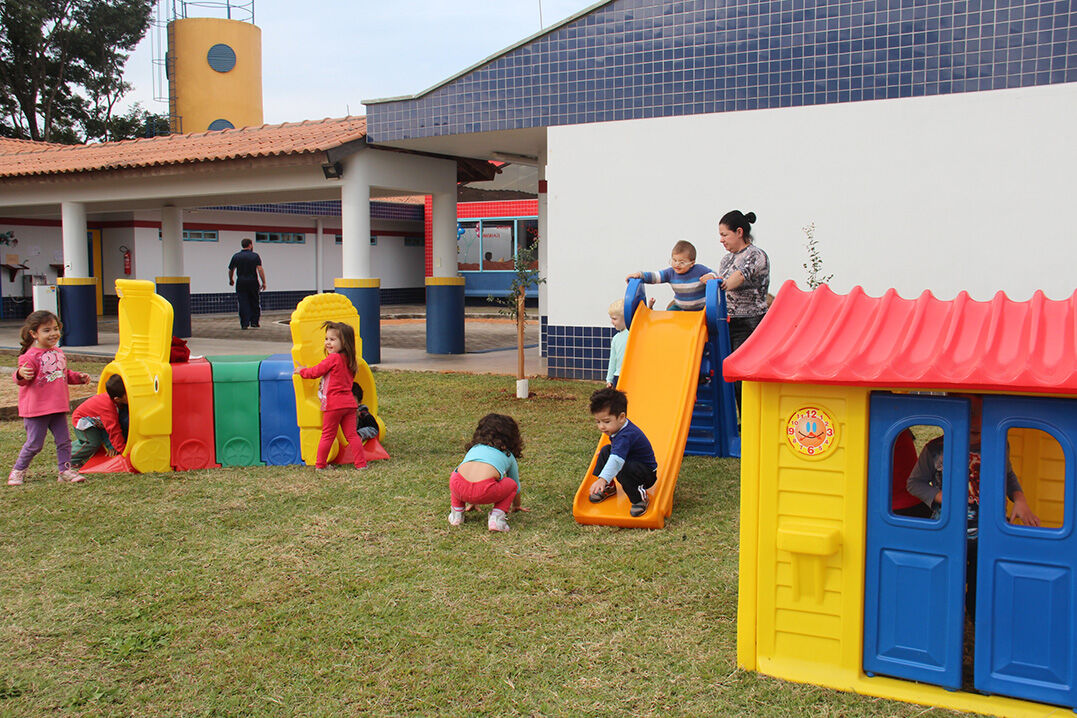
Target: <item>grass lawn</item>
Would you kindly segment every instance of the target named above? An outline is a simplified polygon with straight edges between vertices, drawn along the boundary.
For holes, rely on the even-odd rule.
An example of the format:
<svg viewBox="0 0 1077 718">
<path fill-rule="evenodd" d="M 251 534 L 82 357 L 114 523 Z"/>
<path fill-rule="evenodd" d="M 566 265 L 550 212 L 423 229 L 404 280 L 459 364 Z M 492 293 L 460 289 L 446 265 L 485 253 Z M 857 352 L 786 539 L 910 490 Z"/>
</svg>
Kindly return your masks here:
<svg viewBox="0 0 1077 718">
<path fill-rule="evenodd" d="M 392 460 L 359 472 L 345 468 L 319 474 L 303 466 L 225 469 L 178 474 L 92 477 L 83 485 L 58 485 L 54 479 L 54 447 L 48 446 L 31 467 L 25 487 L 0 489 L 0 647 L 0 715 L 181 716 L 484 715 L 918 716 L 924 708 L 772 680 L 735 669 L 738 491 L 736 460 L 685 459 L 671 519 L 663 531 L 581 527 L 572 520 L 571 502 L 598 437 L 583 401 L 597 384 L 533 380 L 534 400 L 518 402 L 511 377 L 379 372 L 376 377 Z M 508 535 L 487 532 L 484 512 L 470 514 L 463 528 L 449 528 L 447 480 L 478 417 L 489 410 L 512 414 L 520 422 L 527 444 L 521 466 L 526 513 L 514 514 Z M 0 422 L 0 441 L 8 468 L 24 438 L 19 421 Z"/>
</svg>

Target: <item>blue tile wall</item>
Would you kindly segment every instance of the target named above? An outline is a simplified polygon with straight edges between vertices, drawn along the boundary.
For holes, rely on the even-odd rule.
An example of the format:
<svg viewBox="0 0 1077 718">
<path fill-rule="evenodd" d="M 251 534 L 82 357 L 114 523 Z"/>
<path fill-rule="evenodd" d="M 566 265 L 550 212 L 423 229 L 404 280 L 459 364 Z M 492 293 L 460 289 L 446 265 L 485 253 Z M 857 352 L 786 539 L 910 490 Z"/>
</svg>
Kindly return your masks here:
<svg viewBox="0 0 1077 718">
<path fill-rule="evenodd" d="M 609 345 L 615 331 L 611 326 L 599 327 L 591 327 L 548 325 L 544 320 L 543 327 L 544 345 L 546 349 L 548 376 L 562 378 L 601 380 L 605 379 L 609 358 Z"/>
<path fill-rule="evenodd" d="M 540 317 L 540 356 L 544 357 L 548 357 L 547 347 L 548 325 L 548 318 L 545 314 Z"/>
<path fill-rule="evenodd" d="M 192 314 L 230 313 L 239 312 L 235 292 L 191 294 Z M 261 292 L 260 297 L 263 311 L 293 310 L 304 297 L 316 293 L 309 290 L 295 290 L 291 291 Z M 380 289 L 380 300 L 382 305 L 405 304 L 425 304 L 425 287 Z"/>
<path fill-rule="evenodd" d="M 0 311 L 3 319 L 11 320 L 16 319 L 23 319 L 33 311 L 33 302 L 31 298 L 3 296 L 0 300 Z"/>
<path fill-rule="evenodd" d="M 1077 10 L 1066 0 L 616 0 L 520 46 L 418 98 L 368 105 L 368 133 L 372 142 L 533 127 L 957 93 L 1077 81 Z"/>
<path fill-rule="evenodd" d="M 222 292 L 220 293 L 200 293 L 191 295 L 192 314 L 206 314 L 239 312 L 235 292 Z M 292 310 L 305 297 L 315 293 L 308 290 L 294 290 L 292 291 L 269 291 L 260 293 L 260 302 L 263 311 Z"/>
<path fill-rule="evenodd" d="M 326 200 L 324 201 L 310 201 L 217 206 L 209 206 L 201 209 L 268 213 L 292 215 L 340 217 L 341 213 L 341 200 Z M 424 221 L 424 206 L 420 204 L 411 204 L 371 201 L 371 219 Z"/>
</svg>

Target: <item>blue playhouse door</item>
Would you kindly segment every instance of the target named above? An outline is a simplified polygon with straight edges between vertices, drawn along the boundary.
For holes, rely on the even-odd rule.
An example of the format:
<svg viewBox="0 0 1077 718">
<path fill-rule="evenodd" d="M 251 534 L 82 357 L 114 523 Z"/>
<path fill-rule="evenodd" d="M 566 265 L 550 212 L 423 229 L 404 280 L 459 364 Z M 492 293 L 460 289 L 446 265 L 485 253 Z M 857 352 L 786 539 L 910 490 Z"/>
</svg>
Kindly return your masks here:
<svg viewBox="0 0 1077 718">
<path fill-rule="evenodd" d="M 1077 443 L 1077 400 L 997 396 L 984 398 L 977 590 L 974 682 L 979 691 L 1074 707 L 1077 703 L 1077 637 L 1075 633 L 1077 580 L 1077 538 L 1074 534 L 1075 454 Z M 1008 430 L 1017 426 L 1042 430 L 1058 441 L 1066 465 L 1058 473 L 1063 480 L 1064 498 L 1062 519 L 1053 526 L 1036 528 L 1007 523 L 1004 482 Z M 1027 488 L 1039 477 L 1017 476 Z"/>
<path fill-rule="evenodd" d="M 965 399 L 874 394 L 871 399 L 870 411 L 866 549 L 864 669 L 868 675 L 880 674 L 958 689 L 961 683 L 965 585 L 969 402 Z M 942 508 L 938 519 L 903 517 L 891 511 L 892 459 L 897 438 L 908 426 L 931 425 L 940 427 L 945 435 Z"/>
</svg>

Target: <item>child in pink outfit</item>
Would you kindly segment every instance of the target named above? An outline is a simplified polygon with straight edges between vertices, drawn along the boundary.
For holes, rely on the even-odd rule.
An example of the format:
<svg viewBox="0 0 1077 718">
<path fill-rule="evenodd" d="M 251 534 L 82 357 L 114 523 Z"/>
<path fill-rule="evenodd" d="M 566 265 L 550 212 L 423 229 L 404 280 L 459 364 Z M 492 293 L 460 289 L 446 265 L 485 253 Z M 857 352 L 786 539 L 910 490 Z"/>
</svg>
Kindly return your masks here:
<svg viewBox="0 0 1077 718">
<path fill-rule="evenodd" d="M 58 317 L 49 311 L 39 310 L 27 316 L 21 331 L 22 349 L 14 379 L 19 386 L 18 409 L 28 436 L 8 477 L 8 485 L 21 485 L 24 481 L 26 469 L 43 447 L 47 432 L 51 430 L 57 449 L 58 481 L 82 482 L 84 477 L 70 467 L 71 445 L 67 417 L 70 407 L 68 384 L 85 384 L 91 379 L 88 374 L 67 370 L 65 357 L 58 345 L 61 334 L 61 327 Z"/>
<path fill-rule="evenodd" d="M 356 423 L 358 404 L 352 392 L 352 386 L 358 366 L 353 327 L 349 324 L 338 322 L 324 322 L 326 358 L 314 367 L 307 368 L 297 367 L 295 373 L 306 379 L 322 377 L 319 393 L 322 404 L 322 433 L 318 445 L 315 468 L 327 469 L 328 454 L 337 435 L 338 427 L 342 430 L 348 445 L 353 447 L 355 468 L 360 469 L 366 468 L 365 454 L 362 442 L 357 434 Z"/>
</svg>

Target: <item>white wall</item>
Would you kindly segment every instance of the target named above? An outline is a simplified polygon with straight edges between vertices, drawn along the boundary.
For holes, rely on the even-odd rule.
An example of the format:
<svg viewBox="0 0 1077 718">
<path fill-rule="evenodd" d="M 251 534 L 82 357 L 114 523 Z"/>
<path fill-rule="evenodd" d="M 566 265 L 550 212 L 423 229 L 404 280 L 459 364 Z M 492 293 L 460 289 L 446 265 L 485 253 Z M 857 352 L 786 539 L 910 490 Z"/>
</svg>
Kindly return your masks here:
<svg viewBox="0 0 1077 718">
<path fill-rule="evenodd" d="M 315 286 L 315 222 L 312 218 L 292 215 L 189 210 L 184 212 L 184 224 L 251 226 L 261 228 L 305 228 L 306 244 L 273 244 L 256 242 L 254 249 L 262 258 L 269 291 L 310 290 Z M 381 280 L 382 288 L 424 287 L 424 246 L 405 247 L 403 236 L 378 236 L 379 232 L 406 233 L 410 236 L 423 237 L 422 222 L 374 220 L 371 225 L 379 243 L 372 248 L 372 270 Z M 156 226 L 104 227 L 102 234 L 103 285 L 105 294 L 115 294 L 115 278 L 124 278 L 121 245 L 132 250 L 132 273 L 128 278 L 152 280 L 162 273 L 161 241 Z M 255 238 L 255 230 L 219 230 L 217 242 L 184 242 L 184 271 L 191 279 L 191 293 L 233 292 L 227 281 L 227 265 L 245 237 Z M 5 225 L 0 221 L 0 233 L 12 229 L 20 243 L 15 247 L 0 246 L 0 263 L 10 254 L 17 254 L 33 274 L 47 274 L 49 283 L 55 283 L 56 272 L 47 266 L 51 263 L 62 263 L 61 229 L 57 226 Z M 340 218 L 325 218 L 323 244 L 324 290 L 332 290 L 334 279 L 341 276 L 341 245 L 335 244 L 335 235 L 340 233 Z M 3 270 L 0 286 L 3 296 L 22 296 L 22 271 L 12 283 Z M 160 222 L 160 213 L 156 211 L 138 211 L 128 220 L 112 218 L 111 222 L 143 224 Z"/>
<path fill-rule="evenodd" d="M 103 293 L 109 295 L 116 295 L 115 280 L 119 278 L 135 278 L 137 269 L 134 250 L 136 229 L 132 227 L 102 228 L 102 285 Z M 119 248 L 126 247 L 132 250 L 132 274 L 128 276 L 123 273 L 123 255 Z"/>
<path fill-rule="evenodd" d="M 58 273 L 48 265 L 53 263 L 62 264 L 62 243 L 59 227 L 47 227 L 23 225 L 7 225 L 0 222 L 0 233 L 11 231 L 18 242 L 16 246 L 0 245 L 0 263 L 7 263 L 8 255 L 15 255 L 20 263 L 27 265 L 30 269 L 17 272 L 12 282 L 8 270 L 0 268 L 0 295 L 7 297 L 23 297 L 23 276 L 28 274 L 35 275 L 46 275 L 48 283 L 54 284 Z"/>
<path fill-rule="evenodd" d="M 410 236 L 422 238 L 423 227 L 416 222 L 372 220 L 372 234 L 377 237 L 377 244 L 371 247 L 371 274 L 381 280 L 381 289 L 425 287 L 425 250 L 424 246 L 404 247 L 405 237 L 379 234 L 384 231 L 405 232 Z M 342 246 L 335 243 L 335 235 L 340 234 L 339 224 L 335 224 L 335 229 L 327 225 L 323 243 L 323 274 L 325 281 L 324 291 L 333 289 L 335 279 L 342 276 Z M 306 239 L 313 249 L 314 234 Z"/>
<path fill-rule="evenodd" d="M 730 208 L 757 212 L 756 238 L 772 262 L 771 292 L 791 277 L 805 287 L 807 255 L 802 227 L 814 221 L 825 273 L 833 273 L 832 289 L 844 293 L 859 284 L 874 296 L 893 286 L 906 298 L 928 289 L 948 300 L 964 289 L 981 301 L 1003 288 L 1012 299 L 1025 300 L 1038 288 L 1054 300 L 1071 296 L 1077 284 L 1077 210 L 1072 173 L 1077 163 L 1077 136 L 1072 129 L 1077 110 L 1077 82 L 1043 87 L 930 97 L 557 127 L 548 130 L 549 230 L 549 320 L 550 324 L 605 326 L 607 303 L 623 294 L 625 273 L 667 266 L 673 242 L 684 237 L 696 245 L 701 263 L 716 267 L 724 252 L 717 238 L 717 221 Z M 660 303 L 672 295 L 663 287 Z"/>
</svg>

